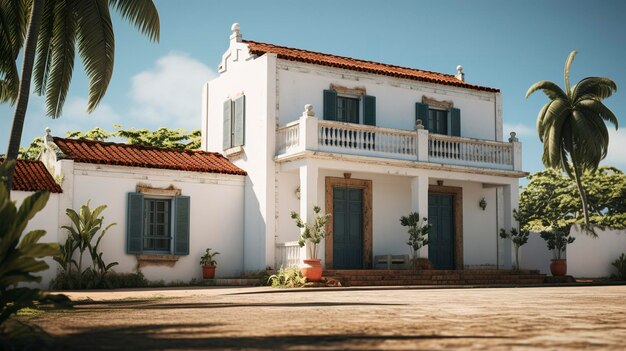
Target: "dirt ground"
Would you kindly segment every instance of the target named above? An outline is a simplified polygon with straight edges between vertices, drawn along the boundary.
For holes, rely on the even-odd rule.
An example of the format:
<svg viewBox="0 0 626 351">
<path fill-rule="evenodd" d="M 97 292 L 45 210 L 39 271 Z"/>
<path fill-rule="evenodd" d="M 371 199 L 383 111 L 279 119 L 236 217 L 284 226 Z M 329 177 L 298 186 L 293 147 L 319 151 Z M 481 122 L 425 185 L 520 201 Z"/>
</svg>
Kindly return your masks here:
<svg viewBox="0 0 626 351">
<path fill-rule="evenodd" d="M 354 288 L 313 290 L 309 289 L 233 288 L 170 289 L 158 290 L 69 293 L 72 299 L 79 301 L 73 310 L 55 311 L 20 317 L 42 327 L 54 336 L 55 350 L 202 350 L 206 349 L 287 350 L 390 349 L 394 350 L 441 349 L 509 350 L 522 349 L 583 349 L 622 350 L 626 348 L 626 286 L 596 286 L 592 287 L 573 287 L 466 289 L 358 289 Z"/>
</svg>

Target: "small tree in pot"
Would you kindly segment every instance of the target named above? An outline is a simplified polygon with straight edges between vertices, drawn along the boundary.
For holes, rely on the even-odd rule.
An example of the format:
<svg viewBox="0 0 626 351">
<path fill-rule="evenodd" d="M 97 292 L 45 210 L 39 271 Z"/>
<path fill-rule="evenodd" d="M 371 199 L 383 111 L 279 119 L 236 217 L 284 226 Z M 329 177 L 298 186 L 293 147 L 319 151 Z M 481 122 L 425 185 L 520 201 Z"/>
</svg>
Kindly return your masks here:
<svg viewBox="0 0 626 351">
<path fill-rule="evenodd" d="M 570 236 L 570 226 L 559 227 L 555 226 L 550 230 L 545 230 L 540 232 L 541 238 L 545 240 L 549 250 L 553 252 L 553 258 L 551 261 L 550 269 L 553 276 L 564 276 L 567 272 L 567 268 L 566 259 L 562 257 L 566 251 L 567 245 L 574 242 L 575 238 Z"/>
<path fill-rule="evenodd" d="M 200 264 L 202 267 L 203 275 L 203 279 L 213 279 L 215 275 L 216 263 L 215 256 L 219 254 L 219 252 L 211 252 L 212 248 L 207 248 L 204 255 L 201 257 Z"/>
<path fill-rule="evenodd" d="M 408 240 L 406 244 L 411 248 L 411 255 L 412 253 L 411 261 L 414 269 L 418 267 L 417 261 L 419 258 L 419 249 L 429 244 L 428 243 L 428 235 L 432 226 L 431 224 L 427 223 L 427 218 L 420 219 L 420 216 L 418 212 L 412 212 L 407 216 L 403 216 L 399 219 L 402 226 L 408 227 Z"/>
<path fill-rule="evenodd" d="M 524 229 L 519 230 L 515 228 L 511 228 L 511 231 L 507 233 L 505 229 L 500 229 L 500 233 L 499 236 L 504 239 L 509 239 L 513 242 L 515 250 L 515 260 L 514 271 L 520 271 L 519 254 L 519 248 L 528 242 L 529 235 L 529 231 Z"/>
<path fill-rule="evenodd" d="M 293 210 L 291 213 L 291 218 L 295 220 L 296 226 L 301 229 L 300 237 L 298 241 L 299 246 L 303 247 L 308 244 L 308 254 L 309 258 L 303 260 L 304 264 L 301 270 L 304 277 L 311 281 L 320 281 L 322 276 L 321 260 L 317 258 L 319 244 L 326 235 L 326 224 L 331 215 L 329 214 L 320 214 L 321 210 L 320 206 L 314 206 L 315 219 L 313 225 L 303 222 L 299 214 Z"/>
</svg>

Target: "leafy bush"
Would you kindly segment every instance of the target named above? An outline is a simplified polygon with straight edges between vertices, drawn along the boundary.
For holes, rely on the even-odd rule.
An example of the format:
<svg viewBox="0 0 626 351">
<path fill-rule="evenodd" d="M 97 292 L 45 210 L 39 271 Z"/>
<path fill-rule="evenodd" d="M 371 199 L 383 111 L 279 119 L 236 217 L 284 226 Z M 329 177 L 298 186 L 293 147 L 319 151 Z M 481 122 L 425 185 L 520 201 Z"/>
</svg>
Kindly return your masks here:
<svg viewBox="0 0 626 351">
<path fill-rule="evenodd" d="M 617 270 L 618 274 L 617 276 L 622 279 L 626 279 L 626 254 L 622 253 L 612 264 Z"/>
<path fill-rule="evenodd" d="M 10 200 L 8 191 L 4 186 L 0 186 L 0 349 L 13 349 L 13 345 L 22 345 L 41 335 L 42 331 L 22 323 L 16 322 L 7 329 L 7 322 L 12 315 L 21 309 L 29 307 L 34 308 L 40 303 L 50 303 L 65 305 L 69 303 L 69 299 L 63 295 L 43 295 L 40 290 L 26 287 L 17 287 L 19 283 L 41 282 L 41 277 L 34 274 L 49 269 L 48 264 L 39 258 L 49 257 L 59 254 L 59 245 L 54 243 L 41 243 L 37 242 L 46 234 L 45 230 L 34 230 L 22 235 L 28 223 L 47 203 L 49 196 L 48 192 L 37 192 L 23 200 L 19 208 Z M 0 182 L 4 182 L 8 169 L 14 167 L 16 161 L 8 161 L 0 166 Z"/>
<path fill-rule="evenodd" d="M 299 269 L 295 265 L 290 267 L 286 268 L 281 267 L 277 273 L 269 277 L 268 282 L 272 287 L 285 288 L 289 288 L 302 287 L 306 282 L 306 278 L 303 277 Z"/>
<path fill-rule="evenodd" d="M 216 261 L 213 256 L 219 255 L 219 252 L 211 252 L 212 248 L 207 248 L 204 255 L 201 257 L 200 264 L 202 266 L 214 266 L 216 265 Z"/>
<path fill-rule="evenodd" d="M 298 242 L 300 247 L 304 247 L 308 241 L 312 244 L 308 248 L 310 258 L 317 258 L 317 253 L 318 245 L 326 235 L 325 226 L 331 215 L 329 214 L 319 214 L 321 210 L 319 206 L 314 206 L 314 210 L 315 216 L 313 225 L 303 222 L 299 214 L 293 210 L 291 213 L 291 218 L 294 219 L 297 227 L 301 228 L 300 238 Z"/>
<path fill-rule="evenodd" d="M 511 231 L 507 233 L 505 229 L 500 229 L 499 236 L 504 239 L 511 239 L 514 245 L 515 251 L 515 263 L 514 270 L 520 270 L 519 255 L 519 248 L 528 242 L 529 235 L 529 231 L 522 229 L 518 230 L 515 228 L 511 228 Z"/>
<path fill-rule="evenodd" d="M 403 216 L 399 219 L 402 226 L 409 227 L 408 232 L 409 237 L 407 243 L 407 245 L 411 247 L 412 251 L 412 257 L 414 263 L 417 257 L 418 251 L 421 247 L 428 245 L 428 241 L 427 237 L 429 233 L 432 226 L 427 223 L 427 217 L 420 220 L 420 216 L 418 212 L 412 212 L 407 216 Z"/>
<path fill-rule="evenodd" d="M 575 237 L 570 237 L 570 228 L 568 225 L 567 227 L 553 228 L 555 229 L 541 231 L 540 234 L 541 238 L 545 240 L 548 248 L 551 252 L 552 250 L 554 259 L 561 259 L 563 253 L 565 253 L 567 245 L 572 243 L 575 241 Z"/>
</svg>

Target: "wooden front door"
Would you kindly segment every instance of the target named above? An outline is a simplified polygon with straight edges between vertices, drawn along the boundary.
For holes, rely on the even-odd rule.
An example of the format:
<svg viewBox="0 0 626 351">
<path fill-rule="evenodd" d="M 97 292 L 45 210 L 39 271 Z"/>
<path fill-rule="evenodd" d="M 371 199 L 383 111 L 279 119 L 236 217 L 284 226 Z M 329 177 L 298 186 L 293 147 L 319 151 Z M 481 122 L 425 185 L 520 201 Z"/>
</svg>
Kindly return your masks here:
<svg viewBox="0 0 626 351">
<path fill-rule="evenodd" d="M 335 269 L 363 269 L 363 189 L 353 188 L 333 187 L 333 260 Z"/>
<path fill-rule="evenodd" d="M 429 222 L 432 226 L 429 236 L 428 252 L 429 258 L 434 268 L 443 269 L 455 269 L 455 242 L 454 234 L 455 230 L 454 225 L 454 195 L 448 194 L 429 194 L 428 205 L 428 210 Z"/>
</svg>

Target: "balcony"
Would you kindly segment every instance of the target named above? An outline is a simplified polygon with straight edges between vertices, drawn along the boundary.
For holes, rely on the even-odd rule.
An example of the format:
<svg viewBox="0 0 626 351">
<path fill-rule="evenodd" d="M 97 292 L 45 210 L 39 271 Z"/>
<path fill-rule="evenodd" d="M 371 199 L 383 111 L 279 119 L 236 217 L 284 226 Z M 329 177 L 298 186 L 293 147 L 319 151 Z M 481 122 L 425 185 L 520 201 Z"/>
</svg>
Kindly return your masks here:
<svg viewBox="0 0 626 351">
<path fill-rule="evenodd" d="M 521 171 L 521 144 L 513 135 L 510 142 L 502 142 L 436 134 L 431 134 L 426 129 L 403 130 L 315 119 L 310 110 L 306 110 L 300 119 L 277 129 L 276 152 L 277 159 L 302 152 L 313 151 L 411 161 L 424 162 L 481 168 Z"/>
</svg>

